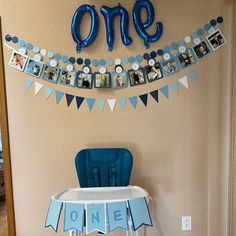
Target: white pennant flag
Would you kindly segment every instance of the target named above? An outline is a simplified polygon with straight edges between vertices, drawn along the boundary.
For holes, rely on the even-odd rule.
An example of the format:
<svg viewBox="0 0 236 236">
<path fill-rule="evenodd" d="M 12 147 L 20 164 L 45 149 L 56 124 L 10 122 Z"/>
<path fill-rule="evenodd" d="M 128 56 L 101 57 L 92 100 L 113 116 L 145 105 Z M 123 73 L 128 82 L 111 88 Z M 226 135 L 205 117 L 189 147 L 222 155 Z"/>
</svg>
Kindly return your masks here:
<svg viewBox="0 0 236 236">
<path fill-rule="evenodd" d="M 188 89 L 189 89 L 188 83 L 187 76 L 185 76 L 183 77 L 178 80 L 182 85 Z"/>
<path fill-rule="evenodd" d="M 42 89 L 44 85 L 38 82 L 35 82 L 35 89 L 34 94 L 37 95 L 41 89 Z"/>
<path fill-rule="evenodd" d="M 111 110 L 112 111 L 113 111 L 116 103 L 116 99 L 107 99 L 107 101 Z"/>
</svg>

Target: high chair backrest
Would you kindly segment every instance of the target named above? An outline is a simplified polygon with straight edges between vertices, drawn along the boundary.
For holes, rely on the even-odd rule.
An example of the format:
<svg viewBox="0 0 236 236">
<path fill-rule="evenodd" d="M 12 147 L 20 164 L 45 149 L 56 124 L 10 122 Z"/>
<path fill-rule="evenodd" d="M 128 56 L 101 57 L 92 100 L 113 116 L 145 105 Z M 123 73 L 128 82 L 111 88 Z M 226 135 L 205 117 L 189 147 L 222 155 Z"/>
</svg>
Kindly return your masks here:
<svg viewBox="0 0 236 236">
<path fill-rule="evenodd" d="M 87 187 L 104 187 L 121 186 L 125 186 L 129 185 L 129 181 L 131 173 L 133 162 L 132 153 L 131 155 L 130 151 L 124 148 L 97 148 L 95 149 L 84 149 L 78 152 L 75 159 L 75 164 L 79 181 L 82 188 Z"/>
</svg>

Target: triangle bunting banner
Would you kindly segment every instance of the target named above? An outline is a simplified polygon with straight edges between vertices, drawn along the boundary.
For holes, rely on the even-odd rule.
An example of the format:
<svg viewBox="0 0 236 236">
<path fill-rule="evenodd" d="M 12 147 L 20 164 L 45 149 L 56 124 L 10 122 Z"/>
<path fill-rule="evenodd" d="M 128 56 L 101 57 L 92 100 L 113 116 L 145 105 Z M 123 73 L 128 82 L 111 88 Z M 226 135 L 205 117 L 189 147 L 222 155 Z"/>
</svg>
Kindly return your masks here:
<svg viewBox="0 0 236 236">
<path fill-rule="evenodd" d="M 44 86 L 44 85 L 36 81 L 35 83 L 35 87 L 34 94 L 37 95 Z"/>
<path fill-rule="evenodd" d="M 188 89 L 189 89 L 188 83 L 187 76 L 185 76 L 183 77 L 178 80 L 180 84 L 181 84 Z"/>
</svg>

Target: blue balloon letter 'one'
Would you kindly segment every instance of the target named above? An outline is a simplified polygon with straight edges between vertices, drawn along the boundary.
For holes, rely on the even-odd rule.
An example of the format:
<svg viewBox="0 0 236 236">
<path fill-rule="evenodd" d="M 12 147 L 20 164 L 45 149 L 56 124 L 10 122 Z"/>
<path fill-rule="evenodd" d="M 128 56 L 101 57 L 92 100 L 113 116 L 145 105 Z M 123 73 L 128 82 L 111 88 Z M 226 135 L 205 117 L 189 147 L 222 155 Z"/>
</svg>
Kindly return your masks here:
<svg viewBox="0 0 236 236">
<path fill-rule="evenodd" d="M 105 21 L 107 38 L 108 50 L 112 52 L 114 40 L 114 27 L 113 23 L 114 19 L 115 16 L 120 15 L 120 30 L 122 37 L 122 41 L 124 45 L 130 45 L 132 42 L 132 37 L 131 39 L 128 35 L 129 17 L 127 10 L 119 4 L 118 6 L 111 8 L 110 8 L 106 6 L 102 6 L 100 10 L 104 17 Z"/>
<path fill-rule="evenodd" d="M 77 44 L 76 49 L 77 53 L 80 53 L 81 49 L 81 48 L 86 47 L 92 44 L 96 37 L 99 29 L 99 18 L 97 13 L 93 6 L 85 4 L 84 4 L 77 9 L 72 19 L 71 27 L 71 31 L 73 39 L 76 43 Z M 80 26 L 82 18 L 85 13 L 89 13 L 91 17 L 91 23 L 90 30 L 89 34 L 86 39 L 82 40 L 80 34 Z"/>
<path fill-rule="evenodd" d="M 139 36 L 144 39 L 144 44 L 146 48 L 149 48 L 149 42 L 155 42 L 159 40 L 162 35 L 163 31 L 163 26 L 161 22 L 156 23 L 157 31 L 154 35 L 149 35 L 146 31 L 146 29 L 150 27 L 153 23 L 155 14 L 153 5 L 152 4 L 149 0 L 137 0 L 134 7 L 133 12 L 133 19 L 135 27 L 136 30 Z M 141 14 L 142 8 L 145 8 L 147 12 L 147 20 L 144 24 L 141 19 Z"/>
</svg>

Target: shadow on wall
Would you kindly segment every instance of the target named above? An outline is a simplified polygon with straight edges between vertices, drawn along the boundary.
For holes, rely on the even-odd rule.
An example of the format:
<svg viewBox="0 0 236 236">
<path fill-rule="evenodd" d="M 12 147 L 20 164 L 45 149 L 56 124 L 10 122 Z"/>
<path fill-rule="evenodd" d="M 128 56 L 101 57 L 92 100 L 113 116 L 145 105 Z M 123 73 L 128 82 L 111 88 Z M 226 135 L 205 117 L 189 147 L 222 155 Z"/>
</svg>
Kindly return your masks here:
<svg viewBox="0 0 236 236">
<path fill-rule="evenodd" d="M 149 193 L 153 200 L 152 206 L 153 220 L 153 224 L 157 226 L 158 230 L 158 235 L 163 235 L 157 219 L 158 219 L 157 211 L 158 212 L 157 206 L 157 202 L 160 197 L 158 195 L 169 194 L 174 191 L 173 184 L 168 176 L 171 176 L 173 162 L 170 156 L 166 153 L 158 153 L 158 155 L 155 153 L 146 157 L 140 155 L 140 151 L 138 147 L 134 144 L 130 143 L 130 144 L 119 142 L 121 143 L 109 143 L 99 142 L 97 143 L 92 143 L 86 147 L 81 147 L 81 149 L 88 148 L 126 148 L 132 153 L 133 157 L 133 167 L 131 175 L 131 179 L 130 183 L 144 188 Z"/>
</svg>

